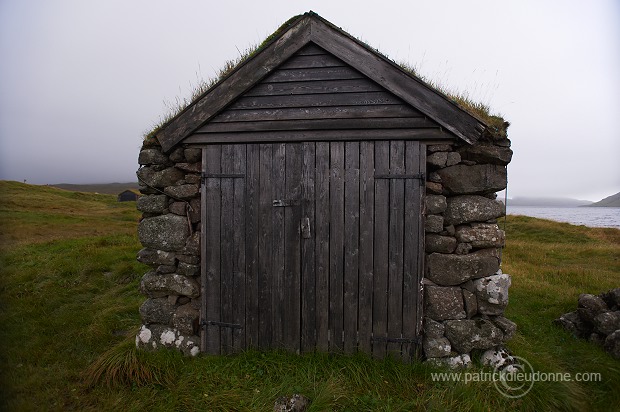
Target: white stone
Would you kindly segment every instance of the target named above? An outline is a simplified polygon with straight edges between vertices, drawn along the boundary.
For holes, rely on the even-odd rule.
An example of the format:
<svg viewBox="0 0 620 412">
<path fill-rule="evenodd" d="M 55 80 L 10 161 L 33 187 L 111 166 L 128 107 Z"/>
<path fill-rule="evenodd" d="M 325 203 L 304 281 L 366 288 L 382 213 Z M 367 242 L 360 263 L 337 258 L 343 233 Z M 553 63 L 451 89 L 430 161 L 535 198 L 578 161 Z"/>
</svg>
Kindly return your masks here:
<svg viewBox="0 0 620 412">
<path fill-rule="evenodd" d="M 171 330 L 167 330 L 161 334 L 160 339 L 161 343 L 165 345 L 169 345 L 173 343 L 176 339 L 175 332 Z"/>
</svg>

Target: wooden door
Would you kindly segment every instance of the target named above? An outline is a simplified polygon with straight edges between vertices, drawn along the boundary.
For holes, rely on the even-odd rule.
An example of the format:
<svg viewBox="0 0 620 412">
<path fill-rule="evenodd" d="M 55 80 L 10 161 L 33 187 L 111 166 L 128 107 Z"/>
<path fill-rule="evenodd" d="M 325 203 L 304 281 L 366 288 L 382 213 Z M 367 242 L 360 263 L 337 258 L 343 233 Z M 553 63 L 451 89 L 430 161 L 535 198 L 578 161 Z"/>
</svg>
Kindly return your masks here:
<svg viewBox="0 0 620 412">
<path fill-rule="evenodd" d="M 293 351 L 364 351 L 380 357 L 389 352 L 407 357 L 419 333 L 421 315 L 419 289 L 422 274 L 423 230 L 421 221 L 423 154 L 417 141 L 362 141 L 208 145 L 204 152 L 203 197 L 204 281 L 203 330 L 207 352 L 217 354 L 249 348 L 283 348 Z"/>
</svg>

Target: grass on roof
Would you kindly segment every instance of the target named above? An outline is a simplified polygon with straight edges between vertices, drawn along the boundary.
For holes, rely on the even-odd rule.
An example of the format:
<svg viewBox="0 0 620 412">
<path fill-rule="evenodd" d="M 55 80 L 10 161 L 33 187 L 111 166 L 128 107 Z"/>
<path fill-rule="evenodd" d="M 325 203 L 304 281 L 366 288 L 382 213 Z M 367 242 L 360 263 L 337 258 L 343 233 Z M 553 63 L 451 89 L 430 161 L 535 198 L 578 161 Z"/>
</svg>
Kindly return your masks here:
<svg viewBox="0 0 620 412">
<path fill-rule="evenodd" d="M 189 106 L 200 99 L 206 92 L 229 76 L 240 65 L 263 49 L 299 19 L 303 15 L 298 15 L 291 18 L 284 23 L 261 43 L 245 50 L 235 59 L 226 61 L 215 77 L 206 79 L 199 77 L 197 83 L 192 86 L 192 91 L 190 97 L 176 97 L 174 102 L 166 104 L 169 109 L 151 129 L 143 134 L 145 142 L 151 139 L 169 122 L 184 111 Z M 461 108 L 487 125 L 491 134 L 503 134 L 509 125 L 499 114 L 492 114 L 489 105 L 474 100 L 465 92 L 455 91 L 439 84 L 430 78 L 419 73 L 414 66 L 407 62 L 395 62 L 377 49 L 357 38 L 357 41 L 398 66 L 404 71 L 441 94 Z"/>
</svg>

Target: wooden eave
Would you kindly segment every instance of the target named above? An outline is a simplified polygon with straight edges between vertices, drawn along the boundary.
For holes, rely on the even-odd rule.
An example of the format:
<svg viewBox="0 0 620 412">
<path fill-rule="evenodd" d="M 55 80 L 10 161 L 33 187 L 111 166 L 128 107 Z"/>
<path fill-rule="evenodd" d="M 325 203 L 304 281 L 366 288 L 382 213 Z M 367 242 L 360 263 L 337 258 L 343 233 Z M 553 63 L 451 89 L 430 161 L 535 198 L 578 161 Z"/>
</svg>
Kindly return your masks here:
<svg viewBox="0 0 620 412">
<path fill-rule="evenodd" d="M 272 71 L 308 43 L 314 43 L 343 61 L 429 117 L 450 133 L 471 144 L 475 143 L 480 137 L 486 126 L 482 121 L 463 110 L 441 93 L 431 88 L 419 79 L 405 71 L 394 63 L 311 11 L 301 16 L 279 35 L 253 56 L 238 66 L 226 77 L 221 80 L 172 119 L 156 135 L 163 149 L 167 152 L 202 126 L 263 79 Z"/>
</svg>

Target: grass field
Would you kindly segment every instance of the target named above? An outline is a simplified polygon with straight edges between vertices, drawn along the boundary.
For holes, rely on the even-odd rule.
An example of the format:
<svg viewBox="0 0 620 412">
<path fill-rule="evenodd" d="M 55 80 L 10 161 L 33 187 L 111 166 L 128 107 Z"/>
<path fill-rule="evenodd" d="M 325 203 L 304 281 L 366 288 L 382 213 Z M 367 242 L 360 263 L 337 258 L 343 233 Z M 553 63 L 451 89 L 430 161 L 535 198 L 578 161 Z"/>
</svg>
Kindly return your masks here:
<svg viewBox="0 0 620 412">
<path fill-rule="evenodd" d="M 133 203 L 117 203 L 114 196 L 78 193 L 11 182 L 0 182 L 0 269 L 0 365 L 0 407 L 10 411 L 49 410 L 111 411 L 166 410 L 272 410 L 276 397 L 299 392 L 312 399 L 311 410 L 392 411 L 427 410 L 474 411 L 517 410 L 529 411 L 552 410 L 617 410 L 620 403 L 620 363 L 596 346 L 576 339 L 550 322 L 561 314 L 574 309 L 579 293 L 598 293 L 620 285 L 620 230 L 587 228 L 524 217 L 508 217 L 503 269 L 513 280 L 507 317 L 518 323 L 518 333 L 508 346 L 515 354 L 528 360 L 538 372 L 569 373 L 600 372 L 601 382 L 537 382 L 524 398 L 510 399 L 500 396 L 491 382 L 434 382 L 430 374 L 436 371 L 424 364 L 404 364 L 389 359 L 378 361 L 362 355 L 311 354 L 300 356 L 279 352 L 248 352 L 233 356 L 186 358 L 172 352 L 146 353 L 136 351 L 132 340 L 139 323 L 138 307 L 145 299 L 136 291 L 142 274 L 148 269 L 134 260 L 140 246 L 135 234 L 139 216 Z"/>
</svg>

